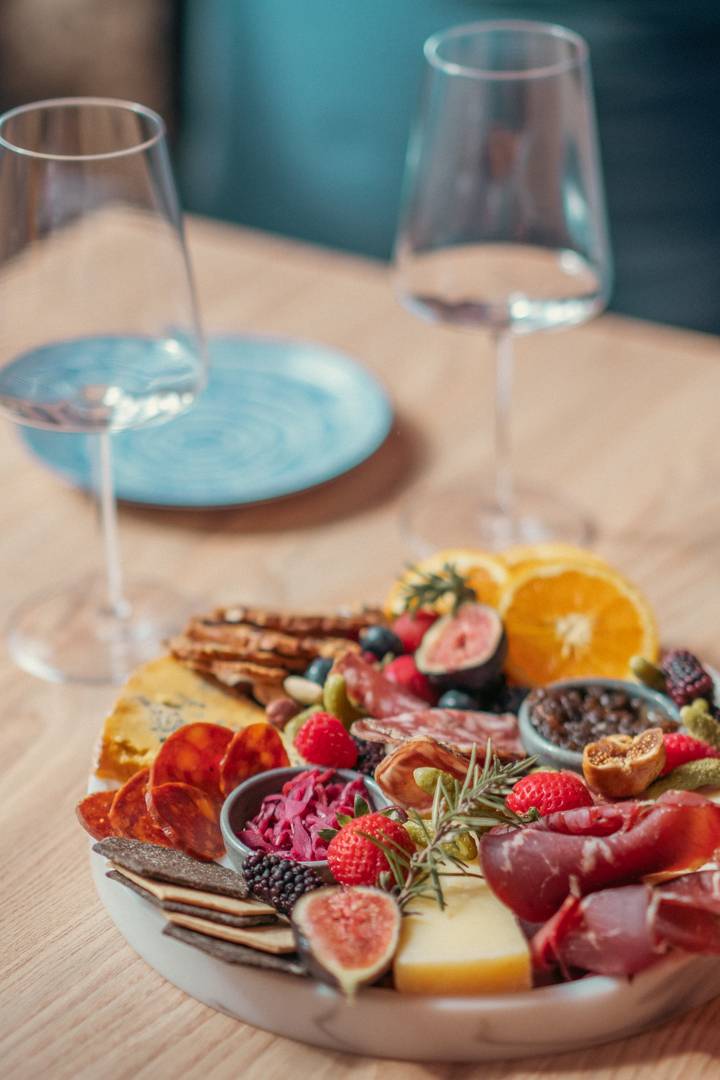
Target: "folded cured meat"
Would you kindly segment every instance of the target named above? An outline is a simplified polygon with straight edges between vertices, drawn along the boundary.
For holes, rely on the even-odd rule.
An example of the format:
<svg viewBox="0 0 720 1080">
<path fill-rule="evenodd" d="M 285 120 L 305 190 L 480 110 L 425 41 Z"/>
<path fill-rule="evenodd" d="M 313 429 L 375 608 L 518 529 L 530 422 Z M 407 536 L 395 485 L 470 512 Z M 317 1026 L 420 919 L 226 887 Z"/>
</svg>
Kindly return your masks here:
<svg viewBox="0 0 720 1080">
<path fill-rule="evenodd" d="M 399 744 L 409 739 L 428 738 L 447 744 L 459 753 L 469 754 L 474 746 L 480 760 L 484 755 L 485 748 L 491 739 L 494 752 L 501 758 L 507 760 L 525 757 L 525 752 L 519 737 L 517 719 L 513 714 L 491 714 L 477 711 L 431 708 L 424 705 L 421 709 L 379 719 L 366 719 L 354 722 L 352 732 L 359 738 L 393 744 Z"/>
<path fill-rule="evenodd" d="M 708 861 L 720 844 L 720 806 L 695 793 L 670 791 L 652 803 L 635 801 L 596 806 L 555 813 L 522 828 L 496 827 L 482 838 L 480 849 L 481 866 L 492 891 L 521 918 L 534 922 L 549 920 L 571 893 L 580 896 L 611 886 L 637 883 L 648 874 L 696 869 Z"/>
<path fill-rule="evenodd" d="M 414 770 L 421 767 L 427 767 L 439 769 L 461 779 L 466 776 L 469 759 L 432 739 L 422 737 L 405 741 L 381 761 L 375 772 L 375 780 L 385 795 L 393 802 L 406 808 L 425 809 L 432 805 L 432 796 L 423 791 L 414 781 Z"/>
<path fill-rule="evenodd" d="M 577 969 L 605 975 L 629 975 L 641 971 L 673 946 L 687 952 L 720 954 L 720 872 L 716 870 L 701 870 L 654 887 L 644 884 L 630 885 L 607 889 L 582 897 L 568 896 L 558 912 L 534 935 L 532 942 L 533 961 L 536 968 L 544 969 L 558 965 L 563 971 Z"/>
<path fill-rule="evenodd" d="M 333 672 L 343 675 L 348 695 L 355 704 L 370 716 L 378 718 L 388 717 L 400 713 L 426 709 L 428 704 L 388 679 L 372 665 L 359 656 L 349 652 L 334 663 Z"/>
</svg>

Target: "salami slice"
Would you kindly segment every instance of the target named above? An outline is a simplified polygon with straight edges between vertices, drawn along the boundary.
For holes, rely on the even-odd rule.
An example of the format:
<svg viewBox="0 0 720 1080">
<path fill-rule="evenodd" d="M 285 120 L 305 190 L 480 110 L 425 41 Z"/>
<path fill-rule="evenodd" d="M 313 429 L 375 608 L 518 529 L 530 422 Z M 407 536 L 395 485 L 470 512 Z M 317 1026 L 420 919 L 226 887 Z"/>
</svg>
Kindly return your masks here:
<svg viewBox="0 0 720 1080">
<path fill-rule="evenodd" d="M 353 723 L 352 733 L 359 738 L 393 744 L 400 744 L 408 739 L 429 738 L 442 742 L 462 754 L 469 754 L 474 746 L 480 760 L 483 756 L 487 745 L 490 740 L 494 751 L 500 758 L 507 760 L 524 757 L 525 753 L 520 739 L 517 718 L 512 714 L 494 714 L 482 712 L 439 708 L 429 708 L 425 705 L 422 709 L 380 719 L 366 718 Z"/>
<path fill-rule="evenodd" d="M 334 664 L 333 671 L 344 676 L 348 695 L 354 703 L 371 717 L 382 718 L 394 716 L 401 713 L 423 710 L 427 709 L 427 703 L 388 679 L 372 665 L 356 654 L 348 652 Z"/>
<path fill-rule="evenodd" d="M 247 778 L 270 769 L 288 766 L 290 762 L 281 738 L 276 729 L 268 723 L 261 722 L 252 724 L 236 733 L 229 745 L 221 764 L 221 791 L 225 797 Z"/>
<path fill-rule="evenodd" d="M 114 835 L 110 819 L 110 809 L 116 793 L 115 791 L 103 791 L 88 795 L 76 806 L 76 814 L 81 824 L 90 835 L 98 841 Z"/>
<path fill-rule="evenodd" d="M 172 846 L 172 842 L 168 833 L 169 825 L 164 832 L 150 814 L 146 801 L 146 793 L 150 772 L 149 768 L 144 768 L 135 773 L 116 793 L 110 809 L 109 817 L 114 835 L 162 846 Z"/>
<path fill-rule="evenodd" d="M 218 820 L 217 804 L 214 799 L 200 789 L 181 782 L 170 782 L 148 788 L 146 799 L 149 810 L 166 835 L 172 846 L 193 857 L 210 861 L 221 858 L 225 851 Z"/>
<path fill-rule="evenodd" d="M 173 782 L 177 782 L 198 788 L 217 801 L 221 800 L 220 783 L 220 763 L 233 736 L 233 731 L 220 725 L 199 722 L 185 725 L 171 734 L 163 744 L 151 768 L 150 785 L 154 787 Z"/>
</svg>

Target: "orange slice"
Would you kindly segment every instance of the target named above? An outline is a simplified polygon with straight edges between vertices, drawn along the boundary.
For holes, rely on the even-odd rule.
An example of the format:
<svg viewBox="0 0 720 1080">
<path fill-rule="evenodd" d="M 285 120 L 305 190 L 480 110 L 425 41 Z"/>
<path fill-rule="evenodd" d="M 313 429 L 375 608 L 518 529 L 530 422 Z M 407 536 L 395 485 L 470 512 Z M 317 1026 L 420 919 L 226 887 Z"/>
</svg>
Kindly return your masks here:
<svg viewBox="0 0 720 1080">
<path fill-rule="evenodd" d="M 502 593 L 499 606 L 508 637 L 508 656 L 505 667 L 510 678 L 524 685 L 542 685 L 563 678 L 592 676 L 628 679 L 630 658 L 637 653 L 654 661 L 658 654 L 658 635 L 653 611 L 641 592 L 609 566 L 578 561 L 564 561 L 531 567 L 513 577 Z"/>
<path fill-rule="evenodd" d="M 475 590 L 479 602 L 497 607 L 501 591 L 509 580 L 509 572 L 499 557 L 479 549 L 454 548 L 441 550 L 419 562 L 405 572 L 392 586 L 385 602 L 385 613 L 390 618 L 401 613 L 405 608 L 406 586 L 419 578 L 415 571 L 440 573 L 445 565 L 451 564 L 467 579 L 470 586 Z M 441 613 L 449 612 L 452 599 L 444 597 L 433 607 Z"/>
<path fill-rule="evenodd" d="M 609 566 L 601 556 L 591 550 L 566 543 L 553 541 L 527 545 L 519 545 L 508 549 L 501 553 L 501 558 L 514 576 L 537 566 L 566 561 L 579 562 L 589 565 Z"/>
</svg>

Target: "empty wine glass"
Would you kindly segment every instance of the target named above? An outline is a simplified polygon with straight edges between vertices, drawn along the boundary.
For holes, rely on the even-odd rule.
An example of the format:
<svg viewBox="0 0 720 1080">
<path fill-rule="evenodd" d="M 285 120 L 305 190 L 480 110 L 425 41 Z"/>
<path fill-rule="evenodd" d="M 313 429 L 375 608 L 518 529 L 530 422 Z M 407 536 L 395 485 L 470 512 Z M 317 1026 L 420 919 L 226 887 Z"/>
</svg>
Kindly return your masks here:
<svg viewBox="0 0 720 1080">
<path fill-rule="evenodd" d="M 562 26 L 511 20 L 463 25 L 432 36 L 425 44 L 426 76 L 417 119 L 408 148 L 405 189 L 395 254 L 397 288 L 404 303 L 422 317 L 460 328 L 486 328 L 494 342 L 496 360 L 494 491 L 484 504 L 467 485 L 416 493 L 409 503 L 405 524 L 418 550 L 464 543 L 492 547 L 557 537 L 575 541 L 587 538 L 588 525 L 579 512 L 548 493 L 514 490 L 509 430 L 514 336 L 576 325 L 600 312 L 608 301 L 612 274 L 586 42 Z"/>
<path fill-rule="evenodd" d="M 0 117 L 0 295 L 4 303 L 0 344 L 0 409 L 18 422 L 63 432 L 86 432 L 93 449 L 105 556 L 105 576 L 54 589 L 26 602 L 10 621 L 7 641 L 17 663 L 34 674 L 57 681 L 115 682 L 157 650 L 159 642 L 183 620 L 185 604 L 172 588 L 153 582 L 122 583 L 111 460 L 111 433 L 171 419 L 187 408 L 205 382 L 205 356 L 162 118 L 139 104 L 98 98 L 67 98 L 40 102 L 11 110 Z M 52 543 L 51 523 L 47 521 L 48 544 Z"/>
</svg>

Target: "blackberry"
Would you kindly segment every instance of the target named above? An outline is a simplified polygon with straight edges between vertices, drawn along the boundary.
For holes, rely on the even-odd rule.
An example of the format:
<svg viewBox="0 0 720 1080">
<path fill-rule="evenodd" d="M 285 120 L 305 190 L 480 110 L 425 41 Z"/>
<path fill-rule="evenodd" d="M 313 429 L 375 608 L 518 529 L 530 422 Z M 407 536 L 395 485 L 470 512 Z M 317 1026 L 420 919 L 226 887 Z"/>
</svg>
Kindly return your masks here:
<svg viewBox="0 0 720 1080">
<path fill-rule="evenodd" d="M 310 891 L 324 886 L 325 882 L 315 870 L 301 863 L 272 854 L 256 852 L 246 858 L 243 864 L 242 873 L 249 890 L 258 899 L 270 904 L 283 914 L 289 916 L 294 905 L 301 896 Z"/>
<path fill-rule="evenodd" d="M 383 743 L 377 742 L 373 742 L 363 739 L 353 737 L 358 749 L 358 757 L 354 769 L 359 772 L 372 777 L 378 764 L 382 761 L 385 756 L 385 747 Z"/>
<path fill-rule="evenodd" d="M 683 706 L 698 698 L 705 698 L 709 703 L 713 703 L 714 687 L 712 678 L 693 654 L 686 650 L 673 650 L 665 655 L 661 667 L 666 679 L 667 692 L 677 706 Z"/>
</svg>

